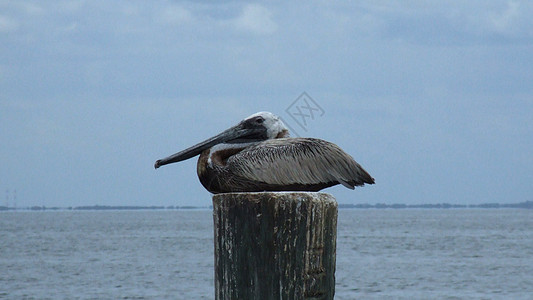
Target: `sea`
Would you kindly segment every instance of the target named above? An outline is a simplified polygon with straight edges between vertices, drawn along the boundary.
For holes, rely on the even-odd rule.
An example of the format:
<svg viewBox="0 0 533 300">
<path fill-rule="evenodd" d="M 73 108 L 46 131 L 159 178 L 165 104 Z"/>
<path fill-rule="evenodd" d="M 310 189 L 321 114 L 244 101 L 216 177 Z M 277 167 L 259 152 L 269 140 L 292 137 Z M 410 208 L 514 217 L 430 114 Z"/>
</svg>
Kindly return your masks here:
<svg viewBox="0 0 533 300">
<path fill-rule="evenodd" d="M 211 210 L 198 210 L 28 211 L 0 212 L 0 299 L 214 299 L 213 223 Z M 533 210 L 516 209 L 340 209 L 338 219 L 336 283 L 335 299 L 533 299 Z"/>
</svg>

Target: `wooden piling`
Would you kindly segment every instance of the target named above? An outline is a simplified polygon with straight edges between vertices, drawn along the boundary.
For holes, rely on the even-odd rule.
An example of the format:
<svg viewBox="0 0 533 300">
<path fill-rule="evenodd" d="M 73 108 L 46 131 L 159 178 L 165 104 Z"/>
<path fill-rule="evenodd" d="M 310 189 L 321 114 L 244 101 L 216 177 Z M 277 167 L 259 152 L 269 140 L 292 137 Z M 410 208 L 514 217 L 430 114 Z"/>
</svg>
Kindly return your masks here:
<svg viewBox="0 0 533 300">
<path fill-rule="evenodd" d="M 334 299 L 335 275 L 337 215 L 337 204 L 333 196 L 325 193 L 297 192 L 260 192 L 258 193 L 236 193 L 218 194 L 213 196 L 214 237 L 215 249 L 215 300 L 239 299 Z"/>
</svg>

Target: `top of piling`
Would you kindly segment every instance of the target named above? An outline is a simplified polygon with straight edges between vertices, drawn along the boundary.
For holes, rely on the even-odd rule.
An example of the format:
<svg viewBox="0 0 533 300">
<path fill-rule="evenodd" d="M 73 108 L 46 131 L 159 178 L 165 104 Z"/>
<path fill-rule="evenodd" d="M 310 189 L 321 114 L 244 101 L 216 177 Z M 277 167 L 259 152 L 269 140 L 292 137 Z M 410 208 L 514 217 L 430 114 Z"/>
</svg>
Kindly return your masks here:
<svg viewBox="0 0 533 300">
<path fill-rule="evenodd" d="M 287 203 L 291 202 L 295 203 L 299 202 L 320 203 L 336 207 L 338 206 L 336 199 L 331 194 L 319 192 L 238 192 L 236 193 L 222 193 L 213 195 L 213 203 L 219 203 L 229 201 L 236 203 L 253 202 L 265 202 L 274 203 L 283 202 Z"/>
</svg>

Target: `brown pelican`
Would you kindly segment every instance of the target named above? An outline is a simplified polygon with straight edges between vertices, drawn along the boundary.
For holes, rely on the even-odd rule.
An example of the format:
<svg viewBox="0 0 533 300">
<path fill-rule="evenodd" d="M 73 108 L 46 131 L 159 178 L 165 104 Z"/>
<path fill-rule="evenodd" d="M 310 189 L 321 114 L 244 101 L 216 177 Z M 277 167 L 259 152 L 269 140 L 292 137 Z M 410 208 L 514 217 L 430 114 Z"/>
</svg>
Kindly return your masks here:
<svg viewBox="0 0 533 300">
<path fill-rule="evenodd" d="M 374 180 L 354 159 L 335 144 L 320 139 L 308 138 L 290 138 L 288 129 L 278 117 L 269 112 L 259 112 L 248 117 L 236 125 L 209 139 L 175 154 L 156 161 L 154 165 L 156 169 L 163 165 L 185 160 L 200 154 L 197 166 L 197 174 L 203 186 L 212 193 L 273 191 L 316 191 L 339 184 L 351 189 L 366 184 L 373 184 Z"/>
</svg>

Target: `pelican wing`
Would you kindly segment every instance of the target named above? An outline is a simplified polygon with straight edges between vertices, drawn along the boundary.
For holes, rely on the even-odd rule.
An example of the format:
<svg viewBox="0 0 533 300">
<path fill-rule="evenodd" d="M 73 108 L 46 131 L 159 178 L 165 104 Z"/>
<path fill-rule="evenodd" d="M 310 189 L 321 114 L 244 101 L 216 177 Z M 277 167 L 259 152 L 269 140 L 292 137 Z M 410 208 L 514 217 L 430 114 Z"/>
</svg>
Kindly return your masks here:
<svg viewBox="0 0 533 300">
<path fill-rule="evenodd" d="M 228 159 L 227 165 L 235 176 L 254 182 L 262 182 L 268 185 L 278 186 L 297 185 L 315 185 L 328 183 L 332 185 L 340 183 L 349 188 L 353 189 L 357 186 L 367 183 L 372 184 L 374 180 L 355 160 L 336 145 L 320 139 L 302 138 L 279 138 L 265 141 L 247 148 Z"/>
</svg>

